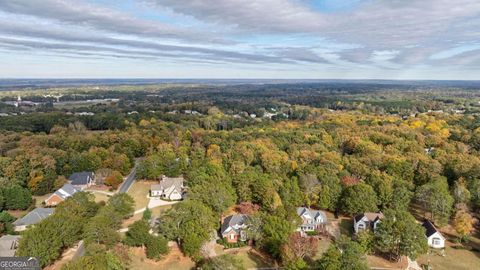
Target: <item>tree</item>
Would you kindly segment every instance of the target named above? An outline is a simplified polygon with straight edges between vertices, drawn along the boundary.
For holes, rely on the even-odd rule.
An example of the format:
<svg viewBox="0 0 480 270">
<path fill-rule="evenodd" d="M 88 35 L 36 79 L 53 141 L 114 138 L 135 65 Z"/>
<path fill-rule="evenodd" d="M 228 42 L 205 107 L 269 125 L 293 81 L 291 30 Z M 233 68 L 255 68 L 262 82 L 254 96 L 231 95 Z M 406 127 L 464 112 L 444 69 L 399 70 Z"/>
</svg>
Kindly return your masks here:
<svg viewBox="0 0 480 270">
<path fill-rule="evenodd" d="M 117 189 L 119 185 L 123 182 L 123 177 L 121 173 L 117 171 L 112 171 L 112 173 L 108 176 L 106 177 L 104 181 L 105 185 L 111 186 L 113 189 Z"/>
<path fill-rule="evenodd" d="M 398 260 L 403 256 L 407 256 L 413 259 L 417 258 L 418 256 L 427 252 L 428 248 L 427 242 L 425 240 L 425 229 L 417 223 L 414 217 L 408 212 L 404 210 L 393 210 L 390 209 L 386 210 L 384 219 L 377 225 L 376 234 L 377 239 L 376 244 L 377 248 L 382 252 L 390 254 L 391 258 Z"/>
<path fill-rule="evenodd" d="M 473 224 L 474 222 L 473 218 L 469 213 L 464 210 L 459 210 L 455 215 L 453 223 L 453 225 L 456 231 L 460 236 L 461 240 L 465 240 L 471 232 L 473 228 Z"/>
<path fill-rule="evenodd" d="M 366 184 L 361 183 L 356 185 L 346 187 L 342 196 L 341 203 L 343 212 L 352 215 L 357 213 L 370 212 L 374 212 L 378 210 L 377 206 L 377 202 L 376 195 L 372 187 Z"/>
<path fill-rule="evenodd" d="M 445 178 L 441 177 L 418 188 L 415 195 L 417 200 L 423 203 L 424 207 L 432 213 L 432 218 L 435 222 L 441 226 L 447 224 L 453 209 L 454 198 L 450 194 L 447 181 Z"/>
<path fill-rule="evenodd" d="M 168 247 L 168 241 L 164 238 L 160 236 L 150 236 L 147 240 L 145 244 L 147 249 L 146 250 L 146 254 L 147 258 L 152 259 L 157 259 L 161 258 L 161 255 L 167 254 L 169 250 Z"/>
<path fill-rule="evenodd" d="M 134 208 L 135 202 L 131 196 L 126 193 L 117 193 L 111 197 L 108 201 L 107 205 L 108 205 L 112 206 L 114 211 L 118 212 L 121 216 L 122 218 L 126 218 L 132 215 L 134 211 Z"/>
<path fill-rule="evenodd" d="M 149 222 L 152 217 L 152 212 L 147 206 L 146 208 L 142 215 L 142 219 L 148 222 Z"/>
<path fill-rule="evenodd" d="M 29 190 L 18 185 L 12 185 L 7 187 L 3 188 L 2 193 L 5 200 L 5 206 L 3 206 L 7 209 L 27 209 L 32 203 L 32 195 L 30 191 Z"/>
<path fill-rule="evenodd" d="M 13 228 L 12 222 L 15 221 L 15 217 L 14 217 L 7 212 L 6 211 L 2 211 L 1 213 L 0 211 L 0 234 L 4 233 L 9 234 L 13 234 L 14 231 Z"/>
<path fill-rule="evenodd" d="M 127 245 L 132 246 L 142 246 L 146 244 L 150 237 L 149 231 L 150 229 L 148 222 L 144 220 L 139 220 L 137 221 L 136 221 L 128 227 L 129 229 L 126 233 L 125 242 Z"/>
<path fill-rule="evenodd" d="M 470 202 L 471 196 L 470 191 L 467 189 L 465 181 L 463 178 L 461 178 L 455 182 L 453 193 L 455 201 L 455 203 L 463 203 L 467 204 Z"/>
<path fill-rule="evenodd" d="M 94 244 L 92 243 L 107 245 L 105 246 L 111 247 L 115 244 L 120 240 L 120 236 L 117 231 L 119 227 L 121 218 L 119 214 L 113 210 L 113 208 L 105 206 L 105 207 L 101 209 L 97 215 L 91 219 L 89 223 L 86 225 L 84 234 L 85 244 Z"/>
<path fill-rule="evenodd" d="M 295 227 L 294 223 L 287 219 L 285 215 L 279 214 L 276 215 L 272 214 L 268 214 L 263 216 L 262 239 L 262 245 L 275 257 L 279 257 L 281 254 L 280 249 L 288 240 L 289 235 L 294 231 Z"/>
<path fill-rule="evenodd" d="M 282 260 L 285 262 L 291 262 L 298 261 L 298 258 L 302 260 L 306 257 L 312 257 L 316 254 L 318 247 L 318 239 L 311 237 L 303 237 L 298 233 L 294 233 L 289 236 L 287 243 L 282 246 L 281 252 Z"/>
<path fill-rule="evenodd" d="M 316 269 L 325 270 L 341 270 L 345 269 L 362 270 L 367 270 L 369 269 L 365 261 L 364 256 L 364 251 L 361 246 L 357 243 L 345 237 L 340 237 L 335 243 L 331 245 L 328 249 L 323 255 L 321 259 L 316 262 Z"/>
<path fill-rule="evenodd" d="M 92 270 L 122 270 L 127 269 L 125 260 L 124 262 L 114 251 L 107 250 L 104 246 L 94 244 L 86 246 L 86 254 L 78 259 L 72 261 L 65 265 L 62 269 L 65 270 L 85 270 L 83 269 Z"/>
<path fill-rule="evenodd" d="M 225 211 L 226 209 L 234 204 L 236 200 L 235 192 L 231 185 L 227 183 L 215 183 L 203 182 L 195 185 L 191 188 L 189 193 L 190 199 L 199 201 L 208 206 L 215 212 L 219 214 Z"/>
<path fill-rule="evenodd" d="M 159 234 L 170 240 L 178 240 L 182 249 L 186 255 L 198 260 L 200 255 L 199 252 L 202 244 L 210 238 L 211 234 L 215 229 L 218 223 L 218 218 L 210 208 L 200 202 L 191 200 L 186 200 L 174 205 L 171 209 L 167 211 L 160 217 Z"/>
</svg>

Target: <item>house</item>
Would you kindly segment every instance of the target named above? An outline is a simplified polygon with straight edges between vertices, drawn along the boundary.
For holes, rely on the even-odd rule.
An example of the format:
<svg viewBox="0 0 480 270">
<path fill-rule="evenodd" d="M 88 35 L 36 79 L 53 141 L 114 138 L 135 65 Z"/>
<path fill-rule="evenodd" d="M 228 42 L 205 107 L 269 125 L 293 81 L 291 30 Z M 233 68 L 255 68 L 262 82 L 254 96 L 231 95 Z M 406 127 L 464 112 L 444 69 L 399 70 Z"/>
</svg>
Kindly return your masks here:
<svg viewBox="0 0 480 270">
<path fill-rule="evenodd" d="M 229 243 L 236 243 L 239 241 L 246 241 L 247 237 L 245 229 L 247 228 L 246 222 L 248 219 L 248 215 L 241 214 L 232 215 L 227 217 L 222 220 L 221 231 L 221 236 Z"/>
<path fill-rule="evenodd" d="M 378 224 L 384 217 L 383 213 L 379 212 L 379 213 L 366 212 L 366 213 L 359 214 L 354 217 L 354 229 L 355 233 L 357 233 L 365 230 L 368 229 L 375 231 Z"/>
<path fill-rule="evenodd" d="M 21 237 L 20 235 L 3 235 L 0 239 L 0 257 L 13 257 L 18 246 L 18 243 Z"/>
<path fill-rule="evenodd" d="M 445 246 L 445 239 L 443 236 L 435 227 L 429 220 L 425 220 L 422 225 L 426 230 L 426 235 L 428 243 L 429 246 L 433 248 L 444 248 Z"/>
<path fill-rule="evenodd" d="M 27 229 L 27 227 L 38 223 L 52 214 L 53 214 L 54 210 L 53 208 L 37 208 L 28 213 L 23 217 L 17 220 L 12 223 L 15 231 L 23 231 Z"/>
<path fill-rule="evenodd" d="M 80 191 L 80 190 L 76 188 L 72 185 L 68 183 L 67 183 L 55 192 L 45 200 L 45 205 L 48 206 L 54 206 L 63 201 L 67 198 Z"/>
<path fill-rule="evenodd" d="M 69 178 L 70 184 L 79 189 L 82 190 L 89 187 L 94 184 L 95 180 L 93 172 L 89 172 L 85 171 L 83 172 L 79 172 L 72 174 Z"/>
<path fill-rule="evenodd" d="M 309 208 L 303 207 L 299 207 L 296 209 L 297 215 L 301 218 L 302 222 L 299 226 L 298 225 L 297 231 L 304 232 L 309 232 L 321 230 L 325 229 L 325 226 L 327 222 L 327 218 L 324 212 L 318 210 L 314 210 Z"/>
<path fill-rule="evenodd" d="M 163 199 L 172 200 L 181 200 L 183 197 L 184 186 L 183 184 L 184 180 L 183 177 L 171 178 L 170 177 L 162 176 L 162 180 L 157 184 L 151 185 L 150 192 L 151 197 L 159 197 Z"/>
</svg>

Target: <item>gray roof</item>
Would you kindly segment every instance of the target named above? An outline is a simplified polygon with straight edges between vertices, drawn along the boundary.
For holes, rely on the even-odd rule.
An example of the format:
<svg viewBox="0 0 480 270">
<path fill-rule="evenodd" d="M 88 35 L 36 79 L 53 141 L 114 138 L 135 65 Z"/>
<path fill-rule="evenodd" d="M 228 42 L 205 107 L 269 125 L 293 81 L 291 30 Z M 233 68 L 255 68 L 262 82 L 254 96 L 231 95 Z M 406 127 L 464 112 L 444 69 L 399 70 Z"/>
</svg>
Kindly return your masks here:
<svg viewBox="0 0 480 270">
<path fill-rule="evenodd" d="M 376 222 L 376 221 L 384 218 L 384 217 L 383 213 L 379 212 L 378 213 L 370 212 L 366 212 L 354 216 L 354 221 L 356 222 L 360 221 L 363 217 L 366 217 L 368 221 L 372 222 Z"/>
<path fill-rule="evenodd" d="M 15 226 L 19 226 L 26 225 L 26 226 L 35 224 L 41 221 L 46 218 L 50 215 L 53 214 L 54 210 L 53 208 L 37 208 L 28 213 L 23 217 L 19 219 L 12 223 Z"/>
<path fill-rule="evenodd" d="M 155 184 L 151 185 L 151 190 L 156 190 L 161 191 L 169 188 L 174 185 L 176 190 L 181 193 L 184 180 L 184 178 L 182 177 L 177 177 L 173 178 L 169 177 L 163 177 L 159 184 Z"/>
<path fill-rule="evenodd" d="M 0 257 L 13 257 L 18 244 L 18 242 L 21 237 L 20 235 L 5 235 L 1 237 L 0 238 Z"/>
<path fill-rule="evenodd" d="M 248 215 L 240 214 L 235 214 L 237 215 L 232 215 L 225 218 L 224 221 L 221 226 L 221 234 L 223 235 L 225 231 L 226 230 L 230 227 L 237 226 L 243 226 L 246 222 L 248 218 Z"/>
<path fill-rule="evenodd" d="M 56 195 L 62 198 L 63 199 L 65 199 L 71 196 L 77 192 L 79 192 L 79 190 L 72 185 L 68 183 L 67 183 L 54 193 Z"/>
<path fill-rule="evenodd" d="M 309 215 L 314 219 L 316 219 L 320 216 L 324 222 L 327 222 L 327 218 L 324 212 L 322 211 L 312 209 L 304 207 L 299 207 L 296 209 L 297 215 L 301 217 L 305 212 Z"/>
<path fill-rule="evenodd" d="M 69 177 L 69 181 L 70 179 L 72 185 L 84 185 L 88 184 L 90 178 L 91 179 L 93 180 L 94 176 L 93 172 L 90 172 L 85 171 L 81 172 L 74 173 Z"/>
</svg>

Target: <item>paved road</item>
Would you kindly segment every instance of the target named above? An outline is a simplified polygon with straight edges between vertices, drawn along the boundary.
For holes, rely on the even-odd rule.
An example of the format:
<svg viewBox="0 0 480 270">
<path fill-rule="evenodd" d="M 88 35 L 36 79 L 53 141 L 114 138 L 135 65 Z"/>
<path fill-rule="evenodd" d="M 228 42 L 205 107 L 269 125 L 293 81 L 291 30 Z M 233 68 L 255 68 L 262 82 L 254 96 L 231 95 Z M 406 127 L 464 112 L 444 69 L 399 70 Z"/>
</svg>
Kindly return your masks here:
<svg viewBox="0 0 480 270">
<path fill-rule="evenodd" d="M 139 162 L 138 158 L 135 162 L 134 168 L 133 168 L 131 172 L 125 179 L 125 180 L 120 187 L 118 191 L 118 193 L 126 193 L 134 182 L 136 178 L 136 169 L 139 163 Z"/>
</svg>

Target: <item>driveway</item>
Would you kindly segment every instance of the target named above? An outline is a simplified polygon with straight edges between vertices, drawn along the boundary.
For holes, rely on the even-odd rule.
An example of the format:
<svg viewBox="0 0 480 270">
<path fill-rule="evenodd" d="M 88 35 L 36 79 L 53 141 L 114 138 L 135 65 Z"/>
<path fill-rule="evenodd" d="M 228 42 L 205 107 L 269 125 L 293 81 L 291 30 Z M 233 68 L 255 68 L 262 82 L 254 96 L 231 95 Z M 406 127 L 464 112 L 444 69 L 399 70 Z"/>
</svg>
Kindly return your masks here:
<svg viewBox="0 0 480 270">
<path fill-rule="evenodd" d="M 181 201 L 165 201 L 155 197 L 149 197 L 149 202 L 147 207 L 150 209 L 161 206 L 172 205 L 177 203 Z M 136 214 L 144 212 L 146 209 L 147 208 L 142 208 L 135 211 L 134 214 Z"/>
</svg>

